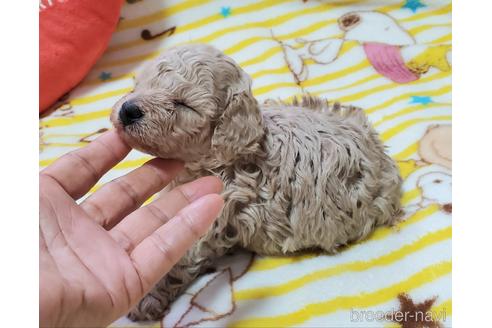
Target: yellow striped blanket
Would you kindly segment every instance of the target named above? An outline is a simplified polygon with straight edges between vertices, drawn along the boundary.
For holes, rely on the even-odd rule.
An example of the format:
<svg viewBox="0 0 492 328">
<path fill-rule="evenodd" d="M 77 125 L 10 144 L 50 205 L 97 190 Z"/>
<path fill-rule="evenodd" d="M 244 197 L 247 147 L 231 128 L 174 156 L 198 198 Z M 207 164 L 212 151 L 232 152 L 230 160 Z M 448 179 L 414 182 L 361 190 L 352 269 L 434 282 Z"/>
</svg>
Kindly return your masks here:
<svg viewBox="0 0 492 328">
<path fill-rule="evenodd" d="M 139 71 L 144 63 L 157 56 L 169 46 L 190 42 L 205 42 L 216 46 L 232 57 L 252 76 L 254 93 L 260 101 L 269 98 L 285 99 L 306 92 L 364 108 L 387 146 L 391 156 L 397 160 L 405 181 L 403 201 L 406 211 L 405 220 L 395 228 L 380 228 L 366 241 L 350 246 L 336 255 L 311 254 L 281 258 L 251 256 L 245 253 L 225 258 L 216 272 L 204 276 L 176 301 L 162 322 L 144 324 L 150 326 L 181 327 L 185 326 L 242 327 L 306 326 L 343 327 L 416 327 L 425 322 L 429 327 L 451 326 L 451 316 L 451 1 L 444 0 L 185 0 L 126 0 L 119 24 L 108 49 L 84 81 L 60 102 L 54 112 L 40 119 L 40 166 L 44 167 L 66 152 L 85 145 L 111 126 L 108 117 L 112 104 L 121 96 L 133 88 L 135 72 Z M 90 192 L 95 191 L 102 184 L 144 163 L 149 157 L 133 150 L 128 157 L 105 176 Z M 122 317 L 112 326 L 123 327 L 133 324 Z"/>
</svg>

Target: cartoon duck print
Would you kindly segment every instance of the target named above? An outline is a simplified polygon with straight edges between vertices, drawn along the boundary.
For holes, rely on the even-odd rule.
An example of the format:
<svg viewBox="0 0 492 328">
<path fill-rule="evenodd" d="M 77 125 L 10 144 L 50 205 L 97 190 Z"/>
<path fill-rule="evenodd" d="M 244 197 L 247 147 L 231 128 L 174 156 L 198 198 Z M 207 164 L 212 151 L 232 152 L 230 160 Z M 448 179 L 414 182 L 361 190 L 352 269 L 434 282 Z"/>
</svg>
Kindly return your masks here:
<svg viewBox="0 0 492 328">
<path fill-rule="evenodd" d="M 443 172 L 429 172 L 418 178 L 417 185 L 422 192 L 422 199 L 419 205 L 423 208 L 431 204 L 438 204 L 445 213 L 452 213 L 452 194 L 451 196 L 452 179 L 451 175 Z"/>
<path fill-rule="evenodd" d="M 281 46 L 288 66 L 298 84 L 307 79 L 309 73 L 305 62 L 310 59 L 319 64 L 328 64 L 336 60 L 345 41 L 356 41 L 362 45 L 368 60 L 378 73 L 397 83 L 408 83 L 419 79 L 421 75 L 427 73 L 431 67 L 444 71 L 450 71 L 450 45 L 418 45 L 412 35 L 404 29 L 389 15 L 375 11 L 354 11 L 343 15 L 338 20 L 338 25 L 343 34 L 341 38 L 328 38 L 309 41 L 310 40 L 297 39 L 292 42 L 281 41 L 273 37 Z"/>
<path fill-rule="evenodd" d="M 452 214 L 452 176 L 450 172 L 440 165 L 430 164 L 425 164 L 422 166 L 416 168 L 405 180 L 404 185 L 404 189 L 413 193 L 413 189 L 418 193 L 406 201 L 403 197 L 402 201 L 405 213 L 411 214 L 418 210 L 423 209 L 431 205 L 436 205 L 446 214 Z M 422 161 L 421 163 L 426 163 Z"/>
</svg>

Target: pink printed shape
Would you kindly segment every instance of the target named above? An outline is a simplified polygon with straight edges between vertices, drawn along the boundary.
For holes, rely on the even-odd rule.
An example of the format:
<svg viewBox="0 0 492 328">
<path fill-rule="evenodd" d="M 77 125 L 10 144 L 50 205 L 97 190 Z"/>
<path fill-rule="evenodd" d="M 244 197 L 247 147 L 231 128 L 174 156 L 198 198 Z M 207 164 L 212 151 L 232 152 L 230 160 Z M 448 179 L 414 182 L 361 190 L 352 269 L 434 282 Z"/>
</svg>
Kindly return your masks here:
<svg viewBox="0 0 492 328">
<path fill-rule="evenodd" d="M 397 46 L 379 43 L 364 43 L 363 47 L 368 59 L 377 72 L 397 83 L 408 83 L 416 80 L 420 77 L 408 69 L 405 64 L 401 55 L 399 46 Z"/>
</svg>

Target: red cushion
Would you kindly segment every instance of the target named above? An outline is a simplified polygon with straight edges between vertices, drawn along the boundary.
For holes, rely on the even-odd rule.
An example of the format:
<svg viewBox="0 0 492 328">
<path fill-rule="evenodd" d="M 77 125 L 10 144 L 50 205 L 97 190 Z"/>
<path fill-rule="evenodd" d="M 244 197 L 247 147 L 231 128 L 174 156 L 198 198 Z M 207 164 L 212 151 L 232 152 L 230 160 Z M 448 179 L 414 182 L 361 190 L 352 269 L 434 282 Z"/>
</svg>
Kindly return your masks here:
<svg viewBox="0 0 492 328">
<path fill-rule="evenodd" d="M 44 111 L 58 99 L 74 87 L 81 81 L 104 51 L 117 24 L 123 0 L 53 0 L 40 2 L 40 63 L 40 112 Z"/>
</svg>

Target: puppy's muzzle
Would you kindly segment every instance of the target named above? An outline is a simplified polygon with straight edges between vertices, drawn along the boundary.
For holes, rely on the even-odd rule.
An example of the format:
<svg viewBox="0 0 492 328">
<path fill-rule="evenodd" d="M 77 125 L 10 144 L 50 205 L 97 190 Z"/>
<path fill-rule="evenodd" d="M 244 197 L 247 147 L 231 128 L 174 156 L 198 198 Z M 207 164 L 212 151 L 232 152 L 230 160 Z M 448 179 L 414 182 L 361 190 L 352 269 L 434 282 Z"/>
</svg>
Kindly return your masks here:
<svg viewBox="0 0 492 328">
<path fill-rule="evenodd" d="M 141 119 L 144 115 L 142 111 L 140 109 L 136 104 L 130 101 L 125 101 L 127 102 L 124 102 L 119 112 L 119 119 L 123 125 L 123 126 L 127 126 L 132 124 L 136 122 Z"/>
</svg>

